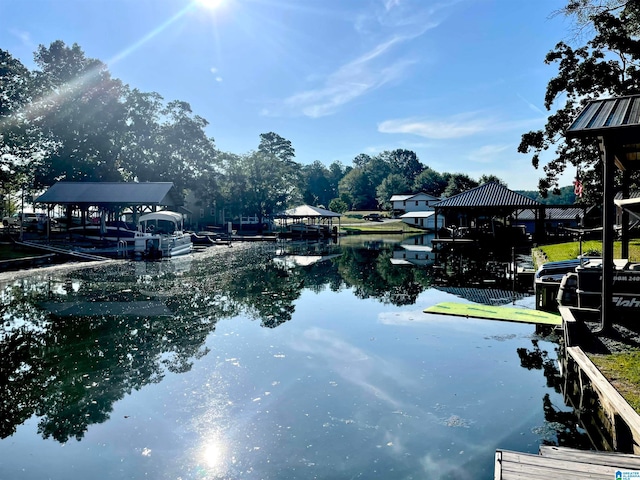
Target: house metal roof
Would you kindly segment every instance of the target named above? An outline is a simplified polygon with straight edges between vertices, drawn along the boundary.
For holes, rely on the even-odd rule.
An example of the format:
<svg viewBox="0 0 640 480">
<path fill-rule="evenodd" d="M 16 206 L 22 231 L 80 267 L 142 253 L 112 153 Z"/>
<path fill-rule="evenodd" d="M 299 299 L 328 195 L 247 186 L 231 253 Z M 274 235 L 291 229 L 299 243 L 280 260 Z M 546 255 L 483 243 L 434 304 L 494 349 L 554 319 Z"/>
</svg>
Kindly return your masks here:
<svg viewBox="0 0 640 480">
<path fill-rule="evenodd" d="M 431 210 L 429 211 L 419 211 L 409 212 L 402 215 L 398 218 L 428 218 L 434 215 L 435 211 Z"/>
<path fill-rule="evenodd" d="M 401 195 L 393 195 L 391 196 L 390 201 L 404 201 L 414 196 L 414 194 L 403 194 Z"/>
<path fill-rule="evenodd" d="M 412 199 L 416 197 L 424 198 L 425 197 L 428 199 L 435 200 L 439 200 L 439 198 L 424 192 L 418 192 L 420 193 L 410 194 L 391 195 L 390 201 L 404 201 Z"/>
<path fill-rule="evenodd" d="M 41 203 L 65 205 L 125 205 L 129 206 L 136 205 L 153 205 L 178 206 L 183 203 L 176 193 L 172 182 L 146 182 L 142 183 L 110 182 L 57 182 L 35 200 L 36 203 Z"/>
<path fill-rule="evenodd" d="M 538 207 L 540 203 L 530 198 L 513 191 L 496 182 L 490 182 L 446 199 L 433 205 L 436 208 L 499 208 L 508 207 L 512 208 L 525 207 Z"/>
</svg>

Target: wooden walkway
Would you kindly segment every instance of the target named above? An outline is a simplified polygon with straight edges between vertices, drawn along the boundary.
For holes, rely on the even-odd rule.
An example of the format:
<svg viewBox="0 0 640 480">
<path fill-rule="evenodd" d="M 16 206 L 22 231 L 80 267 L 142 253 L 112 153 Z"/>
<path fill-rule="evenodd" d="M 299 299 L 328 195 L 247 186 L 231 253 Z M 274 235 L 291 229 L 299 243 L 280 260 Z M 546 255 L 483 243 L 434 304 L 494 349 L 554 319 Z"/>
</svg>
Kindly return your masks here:
<svg viewBox="0 0 640 480">
<path fill-rule="evenodd" d="M 494 480 L 539 480 L 592 479 L 615 480 L 617 471 L 640 471 L 640 456 L 629 454 L 610 452 L 585 451 L 562 447 L 548 446 L 541 446 L 539 455 L 515 452 L 507 450 L 496 450 Z"/>
</svg>

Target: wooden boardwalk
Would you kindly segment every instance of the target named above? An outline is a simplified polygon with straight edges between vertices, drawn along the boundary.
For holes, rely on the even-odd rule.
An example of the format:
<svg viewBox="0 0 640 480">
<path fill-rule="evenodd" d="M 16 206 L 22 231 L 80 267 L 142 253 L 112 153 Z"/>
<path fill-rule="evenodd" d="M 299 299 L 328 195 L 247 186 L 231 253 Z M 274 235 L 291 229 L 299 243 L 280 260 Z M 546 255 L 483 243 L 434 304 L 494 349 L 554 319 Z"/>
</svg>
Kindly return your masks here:
<svg viewBox="0 0 640 480">
<path fill-rule="evenodd" d="M 614 480 L 618 471 L 640 471 L 640 456 L 629 454 L 610 452 L 585 451 L 562 447 L 548 446 L 541 446 L 539 455 L 515 452 L 507 450 L 496 450 L 494 480 L 538 480 L 591 479 Z"/>
</svg>

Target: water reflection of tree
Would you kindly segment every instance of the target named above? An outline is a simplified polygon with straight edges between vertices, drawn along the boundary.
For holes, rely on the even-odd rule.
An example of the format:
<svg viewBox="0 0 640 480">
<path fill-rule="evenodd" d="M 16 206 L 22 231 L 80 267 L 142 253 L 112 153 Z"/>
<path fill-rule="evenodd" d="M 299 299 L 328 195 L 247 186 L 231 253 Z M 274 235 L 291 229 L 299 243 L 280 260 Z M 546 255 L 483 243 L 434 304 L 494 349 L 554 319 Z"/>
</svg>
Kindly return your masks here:
<svg viewBox="0 0 640 480">
<path fill-rule="evenodd" d="M 167 371 L 184 372 L 191 368 L 193 360 L 207 352 L 203 347 L 206 337 L 214 330 L 217 319 L 234 311 L 220 293 L 185 287 L 191 282 L 189 277 L 170 273 L 157 276 L 158 282 L 133 274 L 134 264 L 121 267 L 79 271 L 60 281 L 45 280 L 25 280 L 4 290 L 2 308 L 5 321 L 0 345 L 3 361 L 0 367 L 0 381 L 7 386 L 0 393 L 1 437 L 6 437 L 14 433 L 17 426 L 34 414 L 40 417 L 38 431 L 46 438 L 51 437 L 63 443 L 73 437 L 81 439 L 89 425 L 107 420 L 114 403 L 133 390 L 161 380 Z M 111 305 L 136 305 L 143 310 L 121 315 L 110 314 L 108 309 L 96 315 L 96 308 Z M 167 314 L 144 315 L 144 306 L 151 296 L 164 302 Z M 62 313 L 68 305 L 76 314 L 69 316 Z M 174 292 L 163 297 L 161 292 Z M 82 315 L 83 308 L 91 314 Z"/>
<path fill-rule="evenodd" d="M 545 427 L 540 430 L 543 434 L 542 444 L 549 445 L 570 446 L 574 448 L 590 449 L 592 445 L 587 434 L 582 428 L 578 418 L 572 410 L 563 410 L 552 403 L 550 395 L 546 393 L 543 398 L 543 407 L 545 422 Z M 518 348 L 517 351 L 522 367 L 531 370 L 542 370 L 547 382 L 547 386 L 553 388 L 557 393 L 561 393 L 561 386 L 562 378 L 555 361 L 549 357 L 549 353 L 541 349 L 538 338 L 532 338 L 533 349 Z M 555 441 L 550 438 L 550 433 L 555 437 Z M 555 348 L 558 354 L 559 348 Z"/>
<path fill-rule="evenodd" d="M 428 271 L 424 269 L 393 265 L 391 261 L 393 251 L 391 246 L 383 247 L 379 249 L 371 249 L 349 248 L 343 250 L 343 254 L 337 262 L 340 274 L 347 286 L 353 287 L 356 298 L 376 298 L 385 304 L 402 305 L 410 305 L 415 303 L 418 295 L 431 285 L 431 277 Z"/>
<path fill-rule="evenodd" d="M 191 264 L 176 262 L 131 262 L 25 279 L 4 286 L 0 292 L 3 323 L 0 329 L 0 385 L 0 438 L 14 434 L 18 426 L 34 415 L 39 416 L 38 431 L 42 436 L 64 442 L 71 438 L 81 439 L 90 425 L 107 421 L 116 401 L 133 391 L 163 379 L 167 372 L 184 372 L 190 369 L 194 360 L 207 353 L 205 342 L 219 320 L 243 313 L 260 320 L 262 326 L 272 328 L 292 319 L 296 301 L 305 287 L 318 292 L 325 288 L 336 290 L 353 287 L 360 298 L 373 298 L 398 305 L 411 304 L 430 282 L 424 270 L 391 266 L 391 249 L 372 251 L 352 248 L 336 259 L 300 268 L 290 268 L 273 262 L 273 250 L 257 247 L 239 248 Z"/>
</svg>

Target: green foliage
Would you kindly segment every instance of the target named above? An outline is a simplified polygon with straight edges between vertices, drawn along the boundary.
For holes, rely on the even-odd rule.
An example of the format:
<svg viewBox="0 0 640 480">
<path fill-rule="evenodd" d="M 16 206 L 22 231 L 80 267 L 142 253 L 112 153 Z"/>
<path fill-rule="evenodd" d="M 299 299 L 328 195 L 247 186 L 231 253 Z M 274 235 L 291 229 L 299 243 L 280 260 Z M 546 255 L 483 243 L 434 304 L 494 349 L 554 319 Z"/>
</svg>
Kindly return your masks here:
<svg viewBox="0 0 640 480">
<path fill-rule="evenodd" d="M 390 210 L 392 206 L 390 200 L 391 196 L 398 193 L 403 193 L 408 191 L 408 185 L 405 177 L 399 174 L 389 174 L 376 189 L 376 199 L 381 208 L 386 210 Z"/>
<path fill-rule="evenodd" d="M 573 20 L 580 30 L 582 39 L 588 32 L 592 36 L 583 46 L 573 47 L 561 41 L 546 56 L 545 63 L 558 65 L 558 74 L 548 82 L 545 98 L 545 106 L 549 111 L 558 100 L 565 103 L 550 114 L 544 129 L 525 133 L 518 148 L 519 152 L 532 154 L 532 164 L 538 169 L 542 152 L 554 149 L 555 156 L 544 166 L 545 176 L 539 180 L 539 190 L 544 196 L 550 190 L 558 190 L 558 178 L 564 171 L 573 167 L 578 171 L 585 188 L 585 202 L 600 203 L 601 191 L 601 160 L 595 139 L 583 140 L 564 138 L 564 133 L 587 101 L 605 96 L 614 96 L 638 93 L 640 89 L 640 51 L 638 37 L 639 27 L 640 3 L 628 1 L 569 0 L 566 7 L 560 12 Z"/>
<path fill-rule="evenodd" d="M 0 182 L 3 186 L 5 191 L 9 192 L 23 184 L 25 176 L 28 172 L 28 166 L 37 151 L 34 139 L 38 137 L 25 113 L 31 94 L 31 74 L 21 62 L 12 57 L 10 53 L 0 49 Z"/>
<path fill-rule="evenodd" d="M 573 186 L 565 186 L 553 192 L 548 192 L 546 196 L 544 196 L 538 191 L 516 191 L 519 193 L 537 201 L 540 203 L 548 205 L 570 205 L 576 203 L 576 197 Z"/>
<path fill-rule="evenodd" d="M 292 162 L 295 157 L 295 151 L 290 141 L 273 132 L 260 134 L 260 142 L 258 147 L 258 151 L 264 154 L 273 156 L 284 162 Z"/>
<path fill-rule="evenodd" d="M 508 188 L 508 186 L 506 182 L 495 175 L 488 175 L 484 174 L 479 178 L 478 182 L 480 186 L 481 185 L 489 183 L 497 183 L 507 188 Z"/>
<path fill-rule="evenodd" d="M 450 174 L 442 174 L 432 169 L 427 167 L 416 177 L 413 183 L 413 192 L 423 192 L 438 197 L 442 196 L 448 184 Z"/>
<path fill-rule="evenodd" d="M 475 180 L 471 179 L 468 175 L 460 173 L 453 173 L 449 178 L 447 186 L 444 191 L 443 194 L 444 197 L 451 197 L 458 194 L 473 188 L 477 187 L 479 184 Z"/>
<path fill-rule="evenodd" d="M 121 101 L 125 89 L 120 81 L 112 79 L 105 65 L 99 60 L 88 58 L 76 43 L 69 48 L 61 41 L 55 41 L 48 47 L 41 45 L 35 53 L 36 70 L 33 75 L 34 94 L 37 99 L 31 106 L 31 118 L 40 131 L 39 146 L 42 155 L 41 160 L 35 163 L 34 184 L 39 187 L 53 184 L 56 180 L 77 181 L 112 181 L 122 179 L 118 169 L 118 138 L 125 125 L 125 109 Z"/>
<path fill-rule="evenodd" d="M 301 186 L 300 188 L 303 193 L 303 201 L 307 204 L 316 206 L 319 205 L 327 206 L 331 200 L 338 195 L 338 181 L 336 181 L 332 171 L 327 168 L 319 161 L 314 161 L 312 164 L 301 167 Z"/>
<path fill-rule="evenodd" d="M 342 213 L 346 212 L 349 208 L 348 204 L 346 202 L 339 198 L 335 198 L 330 201 L 328 208 L 331 211 L 338 213 Z"/>
<path fill-rule="evenodd" d="M 373 196 L 374 191 L 368 176 L 361 168 L 354 168 L 345 175 L 339 182 L 339 189 L 340 197 L 344 199 L 349 198 L 350 201 L 349 205 L 351 209 L 367 209 L 376 208 L 376 202 Z M 348 196 L 343 198 L 343 195 Z"/>
</svg>

